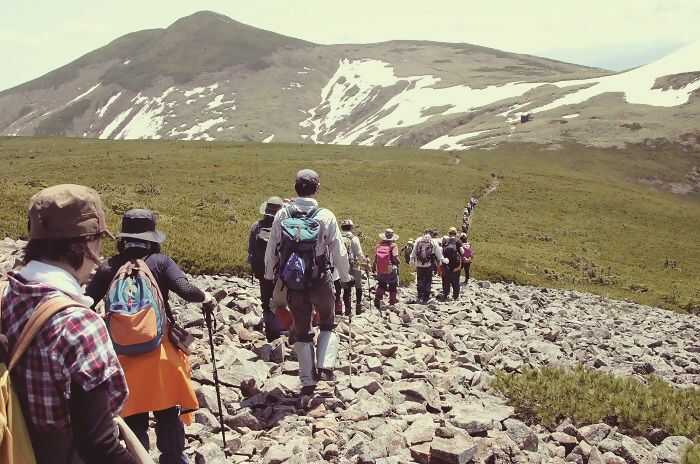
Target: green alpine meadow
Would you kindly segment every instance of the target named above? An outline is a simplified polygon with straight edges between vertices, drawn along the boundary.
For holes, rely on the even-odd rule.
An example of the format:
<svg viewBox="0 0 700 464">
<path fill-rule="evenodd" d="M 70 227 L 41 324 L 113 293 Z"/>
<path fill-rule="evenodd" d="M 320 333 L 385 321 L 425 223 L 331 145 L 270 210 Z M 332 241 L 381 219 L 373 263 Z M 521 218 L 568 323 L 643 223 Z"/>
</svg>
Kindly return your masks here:
<svg viewBox="0 0 700 464">
<path fill-rule="evenodd" d="M 400 236 L 400 246 L 432 226 L 444 234 L 450 226 L 461 226 L 463 208 L 472 194 L 481 200 L 474 214 L 470 238 L 476 256 L 471 270 L 476 278 L 548 287 L 573 289 L 683 311 L 700 312 L 700 195 L 672 193 L 666 186 L 683 181 L 685 174 L 700 162 L 698 153 L 684 153 L 672 145 L 651 151 L 641 148 L 599 149 L 570 144 L 553 148 L 527 144 L 503 145 L 493 150 L 474 150 L 459 153 L 397 148 L 374 148 L 321 145 L 156 141 L 108 141 L 59 138 L 0 138 L 1 188 L 0 235 L 19 238 L 26 235 L 26 208 L 29 197 L 43 187 L 59 183 L 77 183 L 93 187 L 103 196 L 112 229 L 118 231 L 120 214 L 133 207 L 148 207 L 158 212 L 160 226 L 167 234 L 166 251 L 189 272 L 247 274 L 247 239 L 250 225 L 259 217 L 258 208 L 268 196 L 292 197 L 295 171 L 308 166 L 321 175 L 320 205 L 332 209 L 339 220 L 353 218 L 366 254 L 371 254 L 380 232 L 391 226 Z M 413 282 L 412 271 L 405 263 L 400 270 L 403 284 Z"/>
</svg>

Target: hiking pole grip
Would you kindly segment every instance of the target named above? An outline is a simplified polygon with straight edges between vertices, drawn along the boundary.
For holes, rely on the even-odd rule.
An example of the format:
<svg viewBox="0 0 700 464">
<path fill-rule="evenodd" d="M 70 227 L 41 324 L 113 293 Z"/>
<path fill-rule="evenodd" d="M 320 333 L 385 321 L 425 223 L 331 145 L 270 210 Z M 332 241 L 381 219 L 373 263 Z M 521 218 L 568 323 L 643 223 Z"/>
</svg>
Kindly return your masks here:
<svg viewBox="0 0 700 464">
<path fill-rule="evenodd" d="M 214 380 L 219 412 L 219 417 L 222 435 L 223 446 L 224 450 L 226 448 L 225 425 L 223 419 L 223 413 L 218 374 L 213 340 L 212 317 L 212 311 L 205 311 L 205 320 L 208 331 L 212 362 Z"/>
</svg>

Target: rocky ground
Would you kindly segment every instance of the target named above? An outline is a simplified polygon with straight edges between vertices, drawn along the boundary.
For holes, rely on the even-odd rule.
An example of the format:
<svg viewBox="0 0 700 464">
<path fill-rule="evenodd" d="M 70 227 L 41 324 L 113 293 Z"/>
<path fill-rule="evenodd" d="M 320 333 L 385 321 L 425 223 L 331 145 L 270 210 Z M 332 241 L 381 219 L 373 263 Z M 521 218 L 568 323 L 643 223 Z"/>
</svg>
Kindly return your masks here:
<svg viewBox="0 0 700 464">
<path fill-rule="evenodd" d="M 422 306 L 409 303 L 415 298 L 414 289 L 402 289 L 401 303 L 380 313 L 373 309 L 352 320 L 340 319 L 341 353 L 336 382 L 322 382 L 308 412 L 296 409 L 297 364 L 284 343 L 269 345 L 259 330 L 261 320 L 257 284 L 236 277 L 200 276 L 195 281 L 215 294 L 221 305 L 214 339 L 223 399 L 227 449 L 223 451 L 207 334 L 199 306 L 178 302 L 173 306 L 181 321 L 197 338 L 191 362 L 201 409 L 195 413 L 193 425 L 187 427 L 188 453 L 197 464 L 234 463 L 419 463 L 516 462 L 520 463 L 567 462 L 594 464 L 680 462 L 680 449 L 690 442 L 686 437 L 627 437 L 604 423 L 577 427 L 566 421 L 551 431 L 540 425 L 528 426 L 516 418 L 512 409 L 488 387 L 494 371 L 516 372 L 526 367 L 579 364 L 632 377 L 652 373 L 681 388 L 700 384 L 700 342 L 696 337 L 697 318 L 583 293 L 473 281 L 464 290 L 461 300 Z M 9 267 L 17 244 L 8 240 L 0 243 L 0 271 Z"/>
</svg>

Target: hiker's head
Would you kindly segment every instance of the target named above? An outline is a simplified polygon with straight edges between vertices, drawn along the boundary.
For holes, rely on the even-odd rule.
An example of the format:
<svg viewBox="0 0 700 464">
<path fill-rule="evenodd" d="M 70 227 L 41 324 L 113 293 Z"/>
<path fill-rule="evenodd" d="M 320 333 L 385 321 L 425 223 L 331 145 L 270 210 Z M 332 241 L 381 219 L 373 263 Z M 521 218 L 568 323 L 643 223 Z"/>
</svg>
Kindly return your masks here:
<svg viewBox="0 0 700 464">
<path fill-rule="evenodd" d="M 301 197 L 310 197 L 315 195 L 318 191 L 320 187 L 320 179 L 318 173 L 310 169 L 302 169 L 296 174 L 295 189 L 296 193 Z"/>
<path fill-rule="evenodd" d="M 461 233 L 459 237 L 460 241 L 463 243 L 467 244 L 468 242 L 467 243 L 468 238 L 466 233 Z"/>
<path fill-rule="evenodd" d="M 439 236 L 439 232 L 435 229 L 433 229 L 429 232 L 432 238 L 438 238 Z"/>
<path fill-rule="evenodd" d="M 276 196 L 273 196 L 269 198 L 262 204 L 259 209 L 260 214 L 266 216 L 270 217 L 274 217 L 279 210 L 284 206 L 284 202 L 281 198 Z"/>
<path fill-rule="evenodd" d="M 457 235 L 457 229 L 454 227 L 450 227 L 448 231 L 448 236 L 451 237 L 456 237 Z"/>
<path fill-rule="evenodd" d="M 132 209 L 123 214 L 121 229 L 118 235 L 119 241 L 134 239 L 140 241 L 150 242 L 160 244 L 165 241 L 166 235 L 162 232 L 156 229 L 157 215 L 152 211 L 148 209 Z"/>
<path fill-rule="evenodd" d="M 389 228 L 388 228 L 381 234 L 379 234 L 380 239 L 383 241 L 390 242 L 394 242 L 398 240 L 399 236 L 394 233 L 393 229 Z"/>
<path fill-rule="evenodd" d="M 432 235 L 432 230 L 430 229 L 425 229 L 424 231 L 424 235 Z"/>
<path fill-rule="evenodd" d="M 72 274 L 81 284 L 87 282 L 91 273 L 100 262 L 103 237 L 115 238 L 107 228 L 101 199 L 95 190 L 80 185 L 64 184 L 47 188 L 34 195 L 30 201 L 28 215 L 29 240 L 25 250 L 25 263 L 35 260 L 58 266 Z"/>
<path fill-rule="evenodd" d="M 346 219 L 342 221 L 340 226 L 342 231 L 352 231 L 354 226 L 354 222 L 350 219 Z"/>
</svg>

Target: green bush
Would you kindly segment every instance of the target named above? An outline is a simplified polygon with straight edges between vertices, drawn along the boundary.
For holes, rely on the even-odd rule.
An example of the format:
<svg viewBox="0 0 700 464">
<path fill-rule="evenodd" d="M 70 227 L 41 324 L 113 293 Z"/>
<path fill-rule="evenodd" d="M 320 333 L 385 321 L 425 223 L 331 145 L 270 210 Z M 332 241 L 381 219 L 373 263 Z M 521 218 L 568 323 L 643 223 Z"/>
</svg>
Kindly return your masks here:
<svg viewBox="0 0 700 464">
<path fill-rule="evenodd" d="M 634 378 L 616 376 L 582 367 L 572 369 L 556 368 L 530 369 L 520 374 L 498 373 L 493 384 L 494 389 L 506 396 L 518 415 L 530 422 L 538 422 L 550 427 L 555 427 L 565 418 L 571 418 L 578 426 L 602 422 L 618 426 L 623 433 L 642 435 L 654 428 L 659 428 L 673 435 L 681 435 L 693 439 L 700 438 L 700 390 L 694 388 L 678 389 L 655 377 L 650 377 L 641 382 Z M 697 458 L 697 447 L 692 454 Z"/>
<path fill-rule="evenodd" d="M 696 442 L 694 446 L 687 450 L 686 454 L 683 460 L 683 464 L 700 464 L 700 442 Z"/>
</svg>

